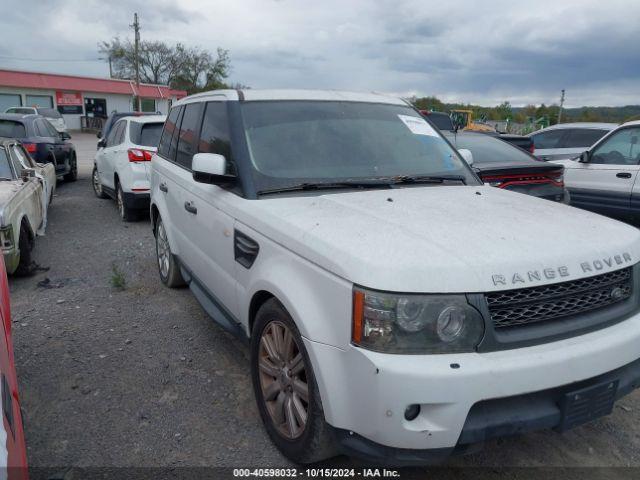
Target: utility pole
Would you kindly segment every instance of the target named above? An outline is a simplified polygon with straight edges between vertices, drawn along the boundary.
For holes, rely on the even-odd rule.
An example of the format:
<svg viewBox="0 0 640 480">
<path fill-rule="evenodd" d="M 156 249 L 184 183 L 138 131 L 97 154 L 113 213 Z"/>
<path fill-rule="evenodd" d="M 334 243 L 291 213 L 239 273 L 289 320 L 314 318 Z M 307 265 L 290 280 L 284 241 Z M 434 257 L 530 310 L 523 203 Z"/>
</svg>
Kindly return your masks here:
<svg viewBox="0 0 640 480">
<path fill-rule="evenodd" d="M 135 37 L 134 47 L 135 55 L 135 70 L 136 92 L 137 106 L 136 110 L 141 111 L 140 85 L 139 70 L 139 56 L 140 28 L 137 13 L 134 13 L 134 23 L 130 26 L 134 29 Z"/>
<path fill-rule="evenodd" d="M 112 57 L 110 53 L 108 57 L 109 69 L 109 77 L 112 78 L 113 78 L 112 67 Z"/>
<path fill-rule="evenodd" d="M 558 115 L 558 119 L 557 122 L 558 124 L 561 123 L 562 114 L 563 106 L 565 98 L 565 89 L 562 89 L 561 92 L 561 97 Z"/>
</svg>

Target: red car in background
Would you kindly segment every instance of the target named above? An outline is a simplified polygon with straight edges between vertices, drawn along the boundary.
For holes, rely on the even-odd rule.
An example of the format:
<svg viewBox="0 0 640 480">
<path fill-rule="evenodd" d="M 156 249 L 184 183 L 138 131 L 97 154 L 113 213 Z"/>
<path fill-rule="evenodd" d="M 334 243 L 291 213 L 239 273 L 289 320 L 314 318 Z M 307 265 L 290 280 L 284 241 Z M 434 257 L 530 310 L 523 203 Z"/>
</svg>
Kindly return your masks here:
<svg viewBox="0 0 640 480">
<path fill-rule="evenodd" d="M 18 386 L 11 335 L 11 321 L 10 302 L 7 276 L 2 255 L 0 255 L 0 315 L 3 327 L 3 334 L 0 343 L 0 395 L 2 414 L 2 426 L 0 430 L 0 478 L 9 480 L 28 479 L 25 439 L 18 393 Z"/>
</svg>

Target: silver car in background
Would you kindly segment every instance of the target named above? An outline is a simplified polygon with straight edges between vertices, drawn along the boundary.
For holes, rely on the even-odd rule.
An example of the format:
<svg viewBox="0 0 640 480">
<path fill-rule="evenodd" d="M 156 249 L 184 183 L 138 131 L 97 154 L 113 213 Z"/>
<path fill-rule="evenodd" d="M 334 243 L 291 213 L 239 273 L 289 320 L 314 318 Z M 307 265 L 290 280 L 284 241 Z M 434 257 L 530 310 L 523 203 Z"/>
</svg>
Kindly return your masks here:
<svg viewBox="0 0 640 480">
<path fill-rule="evenodd" d="M 554 125 L 527 135 L 532 139 L 534 146 L 534 155 L 540 159 L 545 161 L 569 159 L 577 157 L 594 144 L 609 132 L 616 128 L 619 124 L 611 123 L 599 123 L 578 122 L 574 123 L 566 123 Z"/>
</svg>

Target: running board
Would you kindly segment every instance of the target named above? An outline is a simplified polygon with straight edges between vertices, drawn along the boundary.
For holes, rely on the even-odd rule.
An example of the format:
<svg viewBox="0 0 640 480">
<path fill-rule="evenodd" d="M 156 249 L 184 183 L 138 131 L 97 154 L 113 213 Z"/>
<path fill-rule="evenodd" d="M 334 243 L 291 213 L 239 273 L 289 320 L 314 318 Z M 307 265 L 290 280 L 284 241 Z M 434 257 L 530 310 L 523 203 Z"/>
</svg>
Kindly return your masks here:
<svg viewBox="0 0 640 480">
<path fill-rule="evenodd" d="M 227 331 L 231 333 L 239 339 L 246 343 L 250 343 L 242 326 L 233 320 L 228 313 L 223 310 L 218 301 L 213 298 L 200 284 L 188 270 L 181 265 L 180 268 L 183 278 L 188 284 L 191 291 L 207 314 L 218 324 Z"/>
</svg>

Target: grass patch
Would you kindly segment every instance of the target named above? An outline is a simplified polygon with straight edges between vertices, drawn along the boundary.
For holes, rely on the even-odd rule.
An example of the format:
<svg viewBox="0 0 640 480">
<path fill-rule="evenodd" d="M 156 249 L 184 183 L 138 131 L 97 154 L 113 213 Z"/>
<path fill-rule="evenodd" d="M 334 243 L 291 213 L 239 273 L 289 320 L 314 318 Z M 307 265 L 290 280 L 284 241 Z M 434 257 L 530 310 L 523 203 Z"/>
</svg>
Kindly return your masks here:
<svg viewBox="0 0 640 480">
<path fill-rule="evenodd" d="M 126 287 L 126 279 L 123 272 L 114 264 L 112 264 L 112 273 L 110 281 L 111 285 L 115 288 L 123 291 Z"/>
</svg>

